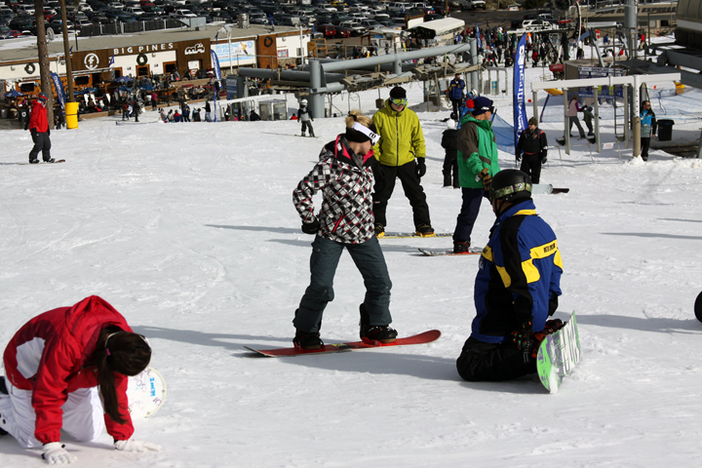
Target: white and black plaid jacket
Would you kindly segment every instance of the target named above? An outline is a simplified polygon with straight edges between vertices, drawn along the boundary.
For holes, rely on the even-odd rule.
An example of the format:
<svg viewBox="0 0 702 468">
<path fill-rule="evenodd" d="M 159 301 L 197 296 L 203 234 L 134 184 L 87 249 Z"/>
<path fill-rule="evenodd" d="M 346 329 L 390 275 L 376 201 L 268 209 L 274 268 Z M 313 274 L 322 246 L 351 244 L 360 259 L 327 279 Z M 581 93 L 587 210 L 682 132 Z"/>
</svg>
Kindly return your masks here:
<svg viewBox="0 0 702 468">
<path fill-rule="evenodd" d="M 363 156 L 357 155 L 348 147 L 347 140 L 343 135 L 339 135 L 336 140 L 325 145 L 320 154 L 319 161 L 308 175 L 301 180 L 293 193 L 293 202 L 304 224 L 315 220 L 315 209 L 312 198 L 315 193 L 322 189 L 323 198 L 321 210 L 316 216 L 320 224 L 319 235 L 336 242 L 352 244 L 367 242 L 374 234 L 374 217 L 372 207 L 373 171 L 372 166 L 376 161 L 372 151 Z"/>
</svg>

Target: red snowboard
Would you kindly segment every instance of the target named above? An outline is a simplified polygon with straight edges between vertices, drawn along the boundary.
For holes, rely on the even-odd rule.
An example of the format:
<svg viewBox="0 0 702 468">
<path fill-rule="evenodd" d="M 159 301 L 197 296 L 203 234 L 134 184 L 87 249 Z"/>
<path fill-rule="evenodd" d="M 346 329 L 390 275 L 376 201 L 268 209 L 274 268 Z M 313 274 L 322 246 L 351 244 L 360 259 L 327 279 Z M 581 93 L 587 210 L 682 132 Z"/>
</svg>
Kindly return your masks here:
<svg viewBox="0 0 702 468">
<path fill-rule="evenodd" d="M 275 349 L 258 349 L 247 346 L 244 348 L 269 357 L 281 357 L 305 355 L 316 354 L 323 354 L 368 349 L 383 347 L 422 344 L 433 342 L 441 336 L 440 330 L 430 330 L 410 337 L 398 338 L 395 343 L 385 344 L 369 344 L 362 342 L 353 342 L 333 344 L 325 344 L 324 347 L 318 350 L 304 350 L 295 347 Z"/>
</svg>

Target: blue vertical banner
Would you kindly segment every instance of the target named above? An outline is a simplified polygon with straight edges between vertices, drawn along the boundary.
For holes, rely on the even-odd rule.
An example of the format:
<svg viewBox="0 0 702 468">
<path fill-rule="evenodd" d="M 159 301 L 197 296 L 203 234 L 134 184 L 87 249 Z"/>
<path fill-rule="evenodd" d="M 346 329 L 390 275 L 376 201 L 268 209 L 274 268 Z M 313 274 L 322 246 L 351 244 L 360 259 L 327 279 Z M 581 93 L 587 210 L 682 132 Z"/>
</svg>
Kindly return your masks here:
<svg viewBox="0 0 702 468">
<path fill-rule="evenodd" d="M 65 107 L 65 94 L 62 82 L 61 82 L 60 78 L 57 74 L 52 72 L 50 74 L 52 82 L 53 82 L 57 97 L 58 100 L 62 109 L 66 108 Z"/>
<path fill-rule="evenodd" d="M 211 49 L 211 56 L 212 66 L 214 70 L 215 76 L 217 80 L 221 80 L 221 71 L 219 63 L 218 57 L 215 51 Z"/>
<path fill-rule="evenodd" d="M 513 104 L 514 114 L 514 141 L 515 155 L 517 155 L 517 146 L 519 135 L 527 126 L 527 121 L 525 103 L 525 82 L 526 50 L 526 34 L 524 34 L 519 41 L 517 48 L 516 56 L 514 66 Z"/>
<path fill-rule="evenodd" d="M 478 50 L 480 50 L 482 47 L 482 41 L 481 39 L 479 27 L 477 23 L 475 23 L 475 31 L 476 35 L 477 45 Z"/>
<path fill-rule="evenodd" d="M 212 66 L 214 70 L 215 76 L 216 81 L 214 85 L 214 95 L 213 102 L 214 118 L 214 122 L 217 122 L 217 103 L 219 84 L 221 80 L 221 70 L 219 65 L 219 61 L 217 55 L 215 51 L 211 49 Z"/>
</svg>

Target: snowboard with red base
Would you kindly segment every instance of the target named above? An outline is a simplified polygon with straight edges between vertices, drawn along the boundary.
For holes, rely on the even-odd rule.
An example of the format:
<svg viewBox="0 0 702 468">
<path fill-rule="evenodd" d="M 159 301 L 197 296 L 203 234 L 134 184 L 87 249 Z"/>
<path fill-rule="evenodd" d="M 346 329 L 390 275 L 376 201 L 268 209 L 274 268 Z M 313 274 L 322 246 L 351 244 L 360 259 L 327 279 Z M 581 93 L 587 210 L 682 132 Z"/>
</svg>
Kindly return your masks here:
<svg viewBox="0 0 702 468">
<path fill-rule="evenodd" d="M 430 343 L 437 340 L 441 335 L 440 330 L 431 330 L 419 334 L 407 337 L 397 338 L 395 342 L 385 344 L 377 342 L 367 343 L 362 341 L 332 344 L 326 344 L 321 348 L 317 350 L 306 350 L 296 347 L 273 349 L 259 349 L 247 346 L 244 347 L 251 351 L 270 357 L 285 357 L 316 354 L 325 354 L 368 349 L 376 349 L 385 347 L 422 344 Z"/>
</svg>

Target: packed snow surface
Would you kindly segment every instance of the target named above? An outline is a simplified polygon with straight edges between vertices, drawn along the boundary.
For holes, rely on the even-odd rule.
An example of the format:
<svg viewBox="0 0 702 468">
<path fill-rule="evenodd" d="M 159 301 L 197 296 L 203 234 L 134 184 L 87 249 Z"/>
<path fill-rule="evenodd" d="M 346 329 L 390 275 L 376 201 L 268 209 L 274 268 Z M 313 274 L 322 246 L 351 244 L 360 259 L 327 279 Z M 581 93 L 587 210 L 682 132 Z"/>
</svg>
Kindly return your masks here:
<svg viewBox="0 0 702 468">
<path fill-rule="evenodd" d="M 135 421 L 137 438 L 163 445 L 163 452 L 142 454 L 116 453 L 107 434 L 89 445 L 63 439 L 82 467 L 121 468 L 125 466 L 184 467 L 417 467 L 446 466 L 559 468 L 569 466 L 658 467 L 696 466 L 701 456 L 702 325 L 693 317 L 693 303 L 702 288 L 702 162 L 652 150 L 649 162 L 633 159 L 624 144 L 592 155 L 585 141 L 575 138 L 570 156 L 552 146 L 541 182 L 572 189 L 568 194 L 534 196 L 538 212 L 556 231 L 565 267 L 558 317 L 577 312 L 583 359 L 556 394 L 548 394 L 535 377 L 501 383 L 465 383 L 454 368 L 474 315 L 473 288 L 479 256 L 424 258 L 416 248 L 451 248 L 451 238 L 381 240 L 393 283 L 391 309 L 395 326 L 403 336 L 438 327 L 444 335 L 433 344 L 284 359 L 259 357 L 242 347 L 289 347 L 294 330 L 290 320 L 307 285 L 311 237 L 303 234 L 290 198 L 293 188 L 312 167 L 323 144 L 343 131 L 342 117 L 314 120 L 317 139 L 294 137 L 300 130 L 296 121 L 157 124 L 157 112 L 146 111 L 141 124 L 115 125 L 116 117 L 82 121 L 78 130 L 53 131 L 53 157 L 67 159 L 66 164 L 23 166 L 32 143 L 28 131 L 0 131 L 0 278 L 0 349 L 31 316 L 97 294 L 109 301 L 154 347 L 153 365 L 168 381 L 167 403 L 152 417 Z M 427 142 L 427 175 L 422 179 L 436 232 L 452 232 L 460 205 L 460 190 L 441 188 L 443 151 L 439 143 L 449 111 L 427 112 L 417 106 Z M 330 343 L 357 339 L 360 304 L 364 294 L 363 282 L 348 255 L 342 257 L 335 280 L 336 299 L 327 308 L 321 336 Z M 658 117 L 675 119 L 674 138 L 699 136 L 701 92 L 691 89 L 680 95 L 661 91 L 652 106 Z M 11 437 L 0 438 L 0 466 L 18 468 L 42 465 L 38 450 L 22 450 Z M 411 209 L 398 184 L 388 209 L 388 231 L 412 231 Z M 372 113 L 377 90 L 334 100 L 341 113 L 353 107 Z M 562 106 L 549 106 L 542 125 L 552 145 L 562 134 Z M 484 246 L 494 215 L 484 202 L 472 242 Z M 499 114 L 511 123 L 511 95 L 495 99 Z M 614 120 L 602 118 L 603 142 L 614 142 Z M 410 104 L 421 102 L 421 84 L 408 85 Z M 513 155 L 500 152 L 501 167 L 515 167 Z M 530 80 L 543 70 L 529 68 Z M 656 88 L 673 90 L 671 82 Z"/>
</svg>

